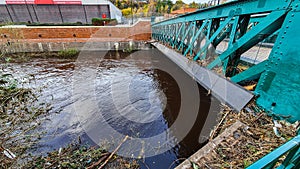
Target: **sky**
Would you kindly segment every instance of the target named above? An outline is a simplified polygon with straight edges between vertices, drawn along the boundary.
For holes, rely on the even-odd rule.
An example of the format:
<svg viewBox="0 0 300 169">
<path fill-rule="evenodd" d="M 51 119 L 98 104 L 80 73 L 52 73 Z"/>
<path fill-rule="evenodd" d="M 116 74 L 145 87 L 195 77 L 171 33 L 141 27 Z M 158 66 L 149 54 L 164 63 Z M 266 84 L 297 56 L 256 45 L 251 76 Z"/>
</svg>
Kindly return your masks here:
<svg viewBox="0 0 300 169">
<path fill-rule="evenodd" d="M 194 1 L 197 3 L 202 3 L 210 1 L 208 0 L 181 0 L 185 3 L 188 4 Z M 175 0 L 171 0 L 175 3 L 177 1 Z"/>
</svg>

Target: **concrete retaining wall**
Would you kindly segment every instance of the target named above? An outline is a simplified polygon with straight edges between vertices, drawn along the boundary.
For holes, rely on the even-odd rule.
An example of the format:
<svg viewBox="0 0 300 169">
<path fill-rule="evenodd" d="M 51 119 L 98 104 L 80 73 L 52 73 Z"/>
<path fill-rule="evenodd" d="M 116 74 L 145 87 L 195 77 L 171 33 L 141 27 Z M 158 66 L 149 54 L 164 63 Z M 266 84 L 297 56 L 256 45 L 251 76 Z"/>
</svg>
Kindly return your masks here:
<svg viewBox="0 0 300 169">
<path fill-rule="evenodd" d="M 127 42 L 47 42 L 15 43 L 10 43 L 9 45 L 1 46 L 0 47 L 1 51 L 7 53 L 16 53 L 45 52 L 55 52 L 63 50 L 72 49 L 76 49 L 80 51 L 98 51 L 119 50 L 142 50 L 149 49 L 150 45 L 142 41 L 131 41 Z"/>
</svg>

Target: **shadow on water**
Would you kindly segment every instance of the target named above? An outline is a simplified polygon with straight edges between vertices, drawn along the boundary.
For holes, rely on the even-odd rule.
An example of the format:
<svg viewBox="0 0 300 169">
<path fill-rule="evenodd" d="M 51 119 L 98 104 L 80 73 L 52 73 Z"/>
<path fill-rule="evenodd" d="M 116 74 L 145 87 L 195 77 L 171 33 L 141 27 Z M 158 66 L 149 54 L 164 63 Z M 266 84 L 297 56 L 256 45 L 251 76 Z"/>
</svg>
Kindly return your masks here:
<svg viewBox="0 0 300 169">
<path fill-rule="evenodd" d="M 83 95 L 75 94 L 72 90 L 74 71 L 78 65 L 78 61 L 52 58 L 46 59 L 41 59 L 35 58 L 28 62 L 18 63 L 12 63 L 9 71 L 13 72 L 21 78 L 30 74 L 35 76 L 35 83 L 30 87 L 37 88 L 43 86 L 42 94 L 39 101 L 44 101 L 52 104 L 53 108 L 50 114 L 44 119 L 45 121 L 41 127 L 36 130 L 48 132 L 42 138 L 40 142 L 32 151 L 32 153 L 38 153 L 45 152 L 57 149 L 77 140 L 80 136 L 82 144 L 87 144 L 94 145 L 99 138 L 94 138 L 90 136 L 91 131 L 95 131 L 98 136 L 110 135 L 105 128 L 104 121 L 112 128 L 119 133 L 130 136 L 134 138 L 149 138 L 161 134 L 170 128 L 172 129 L 157 141 L 161 142 L 168 141 L 171 149 L 150 157 L 146 157 L 140 164 L 141 168 L 165 168 L 174 167 L 182 161 L 178 158 L 186 158 L 191 155 L 204 145 L 209 134 L 209 129 L 215 125 L 218 111 L 218 107 L 212 107 L 212 102 L 217 102 L 215 98 L 207 95 L 207 91 L 171 61 L 156 49 L 149 50 L 129 52 L 117 52 L 113 51 L 105 52 L 81 52 L 81 56 L 86 56 L 91 64 L 86 66 L 96 70 L 94 93 L 86 93 Z M 74 107 L 75 102 L 89 107 L 87 111 L 77 116 Z M 182 128 L 192 125 L 183 139 L 179 139 L 183 131 Z M 191 119 L 185 119 L 177 122 L 182 112 L 186 116 L 191 116 Z M 91 98 L 96 99 L 96 104 L 85 104 L 85 101 Z M 83 84 L 79 89 L 83 91 L 86 89 Z M 97 119 L 100 113 L 103 119 Z M 84 116 L 84 120 L 80 119 L 81 115 Z M 143 151 L 147 154 L 147 147 Z M 205 132 L 202 128 L 206 128 Z"/>
</svg>

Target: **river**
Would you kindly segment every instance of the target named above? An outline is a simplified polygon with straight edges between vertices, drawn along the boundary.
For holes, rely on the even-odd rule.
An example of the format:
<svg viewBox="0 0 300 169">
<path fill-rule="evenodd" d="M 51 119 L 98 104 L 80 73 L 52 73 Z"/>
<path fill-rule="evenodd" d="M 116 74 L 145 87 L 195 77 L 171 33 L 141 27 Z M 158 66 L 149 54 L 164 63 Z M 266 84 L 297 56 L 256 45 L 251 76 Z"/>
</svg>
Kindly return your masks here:
<svg viewBox="0 0 300 169">
<path fill-rule="evenodd" d="M 141 168 L 162 169 L 173 168 L 204 145 L 209 135 L 210 129 L 215 125 L 220 103 L 208 94 L 206 90 L 199 85 L 189 76 L 171 61 L 156 49 L 151 49 L 131 52 L 99 51 L 81 52 L 77 59 L 41 58 L 29 58 L 25 61 L 6 64 L 5 72 L 11 73 L 19 80 L 31 78 L 31 82 L 24 86 L 37 90 L 42 90 L 38 101 L 51 104 L 53 108 L 36 130 L 44 133 L 37 145 L 30 150 L 32 154 L 42 154 L 67 145 L 74 141 L 89 145 L 104 144 L 111 152 L 127 134 L 131 138 L 123 144 L 118 154 L 122 156 L 139 158 Z"/>
</svg>

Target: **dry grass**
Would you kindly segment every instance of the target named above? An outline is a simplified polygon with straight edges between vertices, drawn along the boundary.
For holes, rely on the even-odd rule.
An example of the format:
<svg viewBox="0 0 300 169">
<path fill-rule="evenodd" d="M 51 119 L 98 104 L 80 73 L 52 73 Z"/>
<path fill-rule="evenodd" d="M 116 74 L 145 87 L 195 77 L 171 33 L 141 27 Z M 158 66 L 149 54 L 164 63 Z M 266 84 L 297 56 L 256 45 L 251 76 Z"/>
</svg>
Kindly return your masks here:
<svg viewBox="0 0 300 169">
<path fill-rule="evenodd" d="M 227 138 L 223 141 L 208 155 L 198 161 L 197 164 L 202 168 L 244 168 L 248 166 L 284 143 L 292 138 L 296 135 L 296 126 L 287 123 L 283 121 L 278 121 L 281 126 L 278 130 L 280 131 L 281 135 L 276 135 L 273 130 L 274 122 L 271 117 L 267 116 L 266 113 L 260 110 L 252 103 L 246 108 L 248 111 L 244 110 L 238 113 L 235 112 L 226 106 L 221 113 L 223 121 L 220 121 L 220 125 L 216 128 L 212 137 L 213 138 L 217 137 L 221 133 L 227 128 L 229 127 L 238 120 L 245 124 L 246 124 L 247 128 L 240 128 L 231 136 Z"/>
<path fill-rule="evenodd" d="M 77 168 L 85 168 L 92 169 L 100 167 L 109 156 L 111 153 L 107 152 L 107 151 L 100 147 L 95 147 L 75 145 L 68 145 L 70 146 L 48 153 L 48 156 L 40 156 L 34 157 L 24 166 L 27 168 L 33 168 L 31 167 L 40 168 Z M 135 169 L 139 167 L 137 161 L 129 159 L 125 159 L 120 157 L 116 155 L 113 155 L 109 162 L 106 166 L 106 168 L 125 169 Z"/>
</svg>

